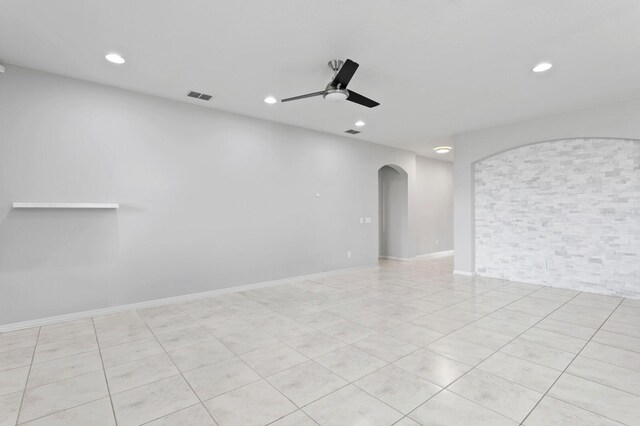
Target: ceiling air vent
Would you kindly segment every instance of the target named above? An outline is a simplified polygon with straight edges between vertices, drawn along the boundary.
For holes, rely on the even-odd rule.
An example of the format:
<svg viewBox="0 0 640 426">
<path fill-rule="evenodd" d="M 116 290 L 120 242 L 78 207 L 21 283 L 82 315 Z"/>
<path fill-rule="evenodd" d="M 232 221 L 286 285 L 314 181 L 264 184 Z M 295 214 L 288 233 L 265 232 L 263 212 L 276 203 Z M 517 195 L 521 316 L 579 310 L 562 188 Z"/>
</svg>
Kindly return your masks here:
<svg viewBox="0 0 640 426">
<path fill-rule="evenodd" d="M 210 95 L 198 92 L 192 91 L 191 91 L 186 95 L 189 97 L 206 101 L 208 101 L 212 99 L 212 95 Z"/>
<path fill-rule="evenodd" d="M 346 133 L 355 135 L 356 134 L 362 133 L 361 132 L 356 130 L 350 129 L 346 131 L 344 132 Z"/>
</svg>

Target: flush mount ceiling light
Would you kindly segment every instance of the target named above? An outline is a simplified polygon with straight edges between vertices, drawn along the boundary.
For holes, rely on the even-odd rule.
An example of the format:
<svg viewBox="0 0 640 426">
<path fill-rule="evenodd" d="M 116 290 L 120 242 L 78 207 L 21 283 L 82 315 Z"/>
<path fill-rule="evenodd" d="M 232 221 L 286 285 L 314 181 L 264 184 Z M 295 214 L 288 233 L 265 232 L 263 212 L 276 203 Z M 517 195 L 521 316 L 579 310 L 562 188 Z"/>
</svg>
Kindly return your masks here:
<svg viewBox="0 0 640 426">
<path fill-rule="evenodd" d="M 277 100 L 276 98 L 272 96 L 269 96 L 264 99 L 264 101 L 265 103 L 270 104 L 274 104 L 278 101 Z"/>
<path fill-rule="evenodd" d="M 116 53 L 110 53 L 105 56 L 105 58 L 110 62 L 116 64 L 123 64 L 126 62 L 124 58 L 118 54 Z"/>
<path fill-rule="evenodd" d="M 438 154 L 445 154 L 451 151 L 452 148 L 448 146 L 442 146 L 434 148 L 434 151 Z"/>
<path fill-rule="evenodd" d="M 543 62 L 538 64 L 531 70 L 534 72 L 538 73 L 545 72 L 551 69 L 554 66 L 550 63 L 546 62 Z"/>
<path fill-rule="evenodd" d="M 365 122 L 361 120 L 360 120 L 356 122 L 355 121 L 355 126 L 360 127 L 361 127 L 365 125 Z"/>
</svg>

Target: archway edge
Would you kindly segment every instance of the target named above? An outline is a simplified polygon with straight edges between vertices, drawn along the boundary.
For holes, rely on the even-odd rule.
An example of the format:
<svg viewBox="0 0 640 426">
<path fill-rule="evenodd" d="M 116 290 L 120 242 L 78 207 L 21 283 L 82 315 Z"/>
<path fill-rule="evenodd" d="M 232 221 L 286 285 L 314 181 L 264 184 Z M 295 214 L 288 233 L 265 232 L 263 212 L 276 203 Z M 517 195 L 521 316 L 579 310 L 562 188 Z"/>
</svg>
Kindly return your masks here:
<svg viewBox="0 0 640 426">
<path fill-rule="evenodd" d="M 385 164 L 378 169 L 378 171 L 382 170 L 384 167 L 388 167 L 393 169 L 397 172 L 405 176 L 408 176 L 408 174 L 404 168 L 398 165 L 394 164 Z"/>
<path fill-rule="evenodd" d="M 496 156 L 512 151 L 531 146 L 536 145 L 548 143 L 567 141 L 578 140 L 601 140 L 622 141 L 626 141 L 640 143 L 640 139 L 632 138 L 613 137 L 599 136 L 591 136 L 589 137 L 574 137 L 556 138 L 552 139 L 533 142 L 528 143 L 512 147 L 493 153 L 472 162 L 471 161 L 472 169 L 475 164 Z"/>
</svg>

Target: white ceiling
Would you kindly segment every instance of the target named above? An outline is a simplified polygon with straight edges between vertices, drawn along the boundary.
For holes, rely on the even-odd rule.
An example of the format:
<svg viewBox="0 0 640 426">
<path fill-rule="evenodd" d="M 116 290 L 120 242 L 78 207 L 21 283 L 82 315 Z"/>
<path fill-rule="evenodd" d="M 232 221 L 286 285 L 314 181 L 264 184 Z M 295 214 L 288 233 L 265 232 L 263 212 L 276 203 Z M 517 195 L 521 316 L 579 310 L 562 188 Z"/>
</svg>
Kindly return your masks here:
<svg viewBox="0 0 640 426">
<path fill-rule="evenodd" d="M 401 0 L 333 0 L 313 1 L 291 0 L 0 0 L 0 61 L 34 68 L 233 112 L 343 135 L 360 118 L 368 123 L 355 138 L 403 148 L 434 157 L 433 149 L 456 133 L 590 106 L 640 94 L 640 0 Z M 266 105 L 264 96 L 287 97 L 323 89 L 332 75 L 325 62 L 333 58 L 352 59 L 361 64 L 349 87 L 382 103 L 372 110 L 348 102 L 334 104 L 315 98 L 284 104 Z M 184 97 L 190 89 L 215 95 L 209 104 Z M 105 53 L 119 51 L 128 62 L 120 67 L 104 61 Z M 529 69 L 542 60 L 554 62 L 554 68 L 546 74 L 533 74 Z"/>
</svg>

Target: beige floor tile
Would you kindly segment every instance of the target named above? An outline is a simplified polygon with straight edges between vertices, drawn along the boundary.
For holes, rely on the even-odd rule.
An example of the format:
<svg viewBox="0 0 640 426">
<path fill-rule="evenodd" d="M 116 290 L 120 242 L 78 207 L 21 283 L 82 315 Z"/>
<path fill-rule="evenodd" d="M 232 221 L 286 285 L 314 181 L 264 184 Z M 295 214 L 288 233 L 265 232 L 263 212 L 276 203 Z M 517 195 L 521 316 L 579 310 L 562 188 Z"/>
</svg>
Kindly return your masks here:
<svg viewBox="0 0 640 426">
<path fill-rule="evenodd" d="M 465 364 L 426 350 L 419 350 L 394 362 L 394 364 L 429 381 L 441 387 L 447 386 L 472 368 Z"/>
<path fill-rule="evenodd" d="M 446 334 L 410 323 L 406 323 L 398 327 L 386 331 L 384 334 L 418 347 L 423 347 L 437 340 Z"/>
<path fill-rule="evenodd" d="M 25 348 L 32 348 L 35 346 L 38 335 L 39 327 L 27 329 L 0 333 L 0 353 Z"/>
<path fill-rule="evenodd" d="M 566 371 L 567 373 L 605 385 L 640 396 L 640 371 L 628 369 L 604 362 L 581 356 L 578 356 L 569 366 Z"/>
<path fill-rule="evenodd" d="M 146 422 L 160 418 L 169 414 L 196 404 L 199 400 L 184 379 L 180 376 L 176 376 L 165 379 L 119 393 L 112 396 L 112 400 L 117 420 L 119 426 L 139 425 Z"/>
<path fill-rule="evenodd" d="M 499 349 L 511 341 L 513 337 L 489 330 L 477 327 L 472 323 L 450 334 L 449 336 L 482 346 L 490 349 L 497 350 Z"/>
<path fill-rule="evenodd" d="M 184 373 L 184 376 L 198 396 L 203 401 L 237 388 L 256 381 L 261 377 L 242 361 L 238 357 L 229 359 L 212 364 Z"/>
<path fill-rule="evenodd" d="M 157 338 L 160 343 L 167 352 L 173 351 L 211 338 L 211 335 L 203 328 L 199 326 L 194 326 L 164 334 L 158 335 Z"/>
<path fill-rule="evenodd" d="M 278 373 L 268 378 L 268 381 L 276 388 L 299 407 L 302 407 L 346 385 L 348 382 L 324 367 L 313 361 L 308 361 L 304 363 Z"/>
<path fill-rule="evenodd" d="M 36 364 L 31 367 L 27 387 L 31 388 L 43 385 L 60 380 L 85 374 L 96 371 L 102 371 L 103 367 L 99 351 L 93 351 L 70 356 Z"/>
<path fill-rule="evenodd" d="M 26 386 L 27 378 L 29 371 L 29 365 L 24 367 L 20 367 L 13 369 L 0 372 L 0 396 L 2 396 L 24 390 Z"/>
<path fill-rule="evenodd" d="M 617 348 L 590 341 L 583 350 L 580 355 L 626 368 L 640 371 L 640 353 Z"/>
<path fill-rule="evenodd" d="M 152 356 L 162 354 L 164 351 L 161 345 L 157 342 L 155 338 L 126 343 L 119 345 L 113 346 L 106 348 L 101 348 L 101 352 L 105 369 L 108 368 L 138 360 Z"/>
<path fill-rule="evenodd" d="M 520 358 L 509 355 L 502 352 L 497 352 L 477 366 L 478 369 L 492 374 L 538 392 L 545 393 L 560 375 L 561 371 L 557 370 Z"/>
<path fill-rule="evenodd" d="M 171 351 L 169 354 L 176 365 L 182 372 L 186 372 L 227 359 L 233 358 L 234 354 L 226 347 L 216 339 L 210 338 L 182 348 Z"/>
<path fill-rule="evenodd" d="M 95 336 L 95 330 L 92 322 L 83 321 L 77 322 L 73 321 L 69 323 L 64 323 L 41 327 L 40 334 L 38 338 L 38 344 L 40 345 L 58 342 L 84 336 Z"/>
<path fill-rule="evenodd" d="M 418 347 L 406 342 L 394 338 L 384 334 L 379 334 L 372 337 L 356 342 L 353 346 L 387 362 L 392 362 L 418 349 Z"/>
<path fill-rule="evenodd" d="M 601 329 L 593 336 L 592 341 L 621 349 L 623 349 L 640 353 L 640 338 L 638 338 L 622 334 L 614 333 Z"/>
<path fill-rule="evenodd" d="M 354 383 L 355 385 L 364 390 L 403 414 L 407 414 L 414 409 L 426 401 L 442 389 L 426 380 L 392 364 L 370 374 Z"/>
<path fill-rule="evenodd" d="M 588 426 L 620 426 L 620 423 L 570 404 L 564 402 L 546 395 L 527 418 L 524 423 L 525 426 L 573 425 Z"/>
<path fill-rule="evenodd" d="M 541 329 L 537 327 L 533 327 L 523 333 L 520 337 L 525 340 L 558 349 L 568 353 L 577 354 L 586 344 L 588 340 L 585 340 Z"/>
<path fill-rule="evenodd" d="M 549 318 L 545 318 L 536 325 L 536 327 L 545 330 L 568 336 L 574 337 L 585 340 L 589 340 L 596 333 L 597 329 L 574 324 L 567 323 Z"/>
<path fill-rule="evenodd" d="M 451 336 L 446 336 L 425 347 L 428 350 L 466 364 L 472 366 L 476 365 L 494 353 L 494 350 Z"/>
<path fill-rule="evenodd" d="M 30 347 L 25 347 L 27 348 L 22 348 L 10 350 L 5 352 L 0 352 L 0 371 L 3 371 L 16 368 L 30 365 L 33 357 L 34 352 L 34 348 Z"/>
<path fill-rule="evenodd" d="M 180 410 L 146 424 L 146 426 L 217 426 L 210 414 L 203 405 L 200 403 L 190 407 Z"/>
<path fill-rule="evenodd" d="M 257 382 L 247 385 L 206 401 L 205 405 L 220 426 L 262 426 L 279 419 L 297 410 L 295 405 L 265 381 L 261 380 Z"/>
<path fill-rule="evenodd" d="M 347 346 L 345 342 L 332 336 L 320 331 L 309 333 L 286 342 L 287 344 L 297 351 L 310 358 L 314 358 L 333 351 L 342 347 Z"/>
<path fill-rule="evenodd" d="M 98 346 L 95 335 L 91 334 L 76 337 L 69 339 L 46 344 L 37 344 L 33 362 L 36 363 L 44 362 L 69 356 L 98 350 Z"/>
<path fill-rule="evenodd" d="M 418 422 L 422 425 L 437 426 L 464 426 L 468 425 L 479 426 L 516 426 L 519 424 L 512 420 L 460 396 L 446 390 L 444 390 L 409 414 L 410 418 Z"/>
<path fill-rule="evenodd" d="M 447 388 L 453 392 L 507 417 L 517 422 L 521 422 L 532 409 L 538 401 L 542 398 L 543 394 L 524 387 L 491 374 L 475 369 L 474 369 Z"/>
<path fill-rule="evenodd" d="M 348 381 L 354 381 L 386 365 L 386 362 L 352 346 L 347 346 L 316 358 L 315 361 Z"/>
<path fill-rule="evenodd" d="M 109 396 L 103 371 L 99 371 L 62 380 L 38 387 L 26 389 L 19 418 L 19 422 L 25 422 L 71 408 L 80 405 Z"/>
<path fill-rule="evenodd" d="M 241 355 L 240 358 L 244 361 L 259 374 L 264 377 L 272 375 L 278 372 L 302 363 L 309 359 L 285 344 L 278 344 L 276 345 L 260 349 Z"/>
<path fill-rule="evenodd" d="M 162 354 L 154 356 L 109 368 L 105 369 L 110 392 L 113 394 L 117 393 L 179 374 L 178 370 L 174 365 L 170 358 L 165 354 Z"/>
<path fill-rule="evenodd" d="M 21 401 L 23 396 L 23 391 L 8 394 L 0 397 L 0 426 L 14 426 L 18 418 L 19 410 Z"/>
<path fill-rule="evenodd" d="M 310 418 L 304 411 L 298 410 L 270 424 L 269 426 L 317 426 L 317 423 Z"/>
<path fill-rule="evenodd" d="M 592 412 L 629 425 L 637 424 L 637 421 L 640 417 L 640 397 L 635 395 L 606 386 L 568 374 L 563 374 L 549 392 L 548 395 L 555 398 Z"/>
<path fill-rule="evenodd" d="M 115 426 L 115 420 L 111 403 L 110 398 L 105 398 L 91 402 L 31 421 L 23 424 L 27 426 Z"/>
<path fill-rule="evenodd" d="M 249 352 L 261 348 L 273 345 L 279 342 L 278 340 L 266 332 L 256 328 L 257 329 L 230 334 L 219 338 L 220 342 L 237 355 Z"/>
<path fill-rule="evenodd" d="M 349 385 L 318 400 L 306 407 L 304 411 L 317 422 L 322 425 L 331 426 L 357 425 L 380 426 L 384 426 L 392 424 L 401 419 L 403 415 L 355 386 Z"/>
<path fill-rule="evenodd" d="M 574 358 L 575 354 L 570 353 L 535 343 L 519 338 L 513 341 L 501 349 L 501 352 L 528 360 L 545 366 L 559 370 L 564 370 Z"/>
<path fill-rule="evenodd" d="M 357 323 L 350 321 L 346 321 L 336 325 L 325 328 L 321 331 L 350 344 L 378 334 L 378 332 Z"/>
</svg>

